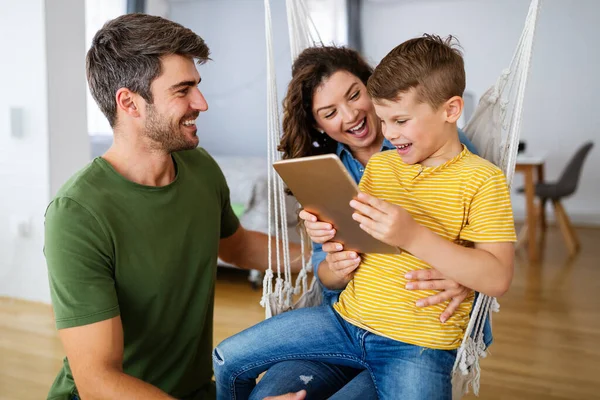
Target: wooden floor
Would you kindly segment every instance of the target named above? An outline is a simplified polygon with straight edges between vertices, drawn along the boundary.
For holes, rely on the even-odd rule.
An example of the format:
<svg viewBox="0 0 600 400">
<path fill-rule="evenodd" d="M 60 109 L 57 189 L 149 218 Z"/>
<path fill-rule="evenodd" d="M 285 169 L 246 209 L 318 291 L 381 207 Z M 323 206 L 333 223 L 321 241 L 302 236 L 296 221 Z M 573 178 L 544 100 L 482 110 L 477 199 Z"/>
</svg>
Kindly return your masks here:
<svg viewBox="0 0 600 400">
<path fill-rule="evenodd" d="M 600 399 L 600 229 L 578 229 L 583 251 L 575 258 L 569 261 L 566 249 L 556 229 L 550 228 L 543 251 L 544 260 L 538 265 L 528 265 L 523 254 L 519 253 L 514 282 L 508 294 L 500 300 L 502 311 L 493 318 L 495 342 L 491 349 L 492 354 L 483 361 L 482 384 L 479 398 L 492 400 L 507 399 Z M 63 352 L 55 331 L 50 306 L 0 298 L 0 400 L 42 400 L 62 363 Z M 215 321 L 215 343 L 263 319 L 265 313 L 259 305 L 260 291 L 253 291 L 243 276 L 229 273 L 220 275 L 217 286 Z"/>
</svg>

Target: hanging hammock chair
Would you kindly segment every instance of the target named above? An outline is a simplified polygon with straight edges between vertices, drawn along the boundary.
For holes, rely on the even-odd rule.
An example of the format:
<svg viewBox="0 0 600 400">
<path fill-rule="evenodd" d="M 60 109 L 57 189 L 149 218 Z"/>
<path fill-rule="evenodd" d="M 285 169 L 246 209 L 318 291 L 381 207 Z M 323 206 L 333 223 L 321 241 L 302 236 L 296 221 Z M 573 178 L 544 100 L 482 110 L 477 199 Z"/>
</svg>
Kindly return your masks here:
<svg viewBox="0 0 600 400">
<path fill-rule="evenodd" d="M 269 235 L 276 237 L 275 248 L 269 242 L 269 255 L 276 251 L 277 263 L 275 271 L 270 260 L 264 278 L 261 304 L 265 309 L 266 318 L 291 309 L 321 304 L 321 292 L 314 277 L 308 286 L 308 273 L 312 271 L 312 266 L 307 261 L 303 250 L 302 267 L 294 286 L 291 276 L 284 187 L 283 182 L 270 166 L 282 157 L 277 148 L 281 135 L 273 54 L 270 0 L 264 0 L 267 53 L 268 170 L 268 213 Z M 482 156 L 502 169 L 510 187 L 514 173 L 521 127 L 524 97 L 530 65 L 535 29 L 540 7 L 539 0 L 532 0 L 529 9 L 523 30 L 509 66 L 501 74 L 494 85 L 485 92 L 464 131 Z M 499 306 L 495 298 L 479 294 L 473 307 L 473 311 L 461 345 L 458 349 L 452 379 L 454 399 L 459 399 L 471 389 L 478 395 L 480 372 L 479 358 L 487 356 L 483 336 L 484 322 Z M 322 44 L 304 0 L 286 0 L 287 15 L 292 62 L 305 48 Z M 292 303 L 293 295 L 302 294 L 297 303 Z M 304 251 L 306 239 L 301 234 L 301 246 Z"/>
</svg>

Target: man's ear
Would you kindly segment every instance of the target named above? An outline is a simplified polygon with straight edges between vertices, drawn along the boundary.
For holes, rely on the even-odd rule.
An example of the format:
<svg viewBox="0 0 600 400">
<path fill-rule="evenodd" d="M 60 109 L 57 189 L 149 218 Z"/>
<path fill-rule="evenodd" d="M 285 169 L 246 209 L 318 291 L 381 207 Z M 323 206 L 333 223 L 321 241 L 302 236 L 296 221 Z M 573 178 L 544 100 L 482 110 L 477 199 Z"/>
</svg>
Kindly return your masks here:
<svg viewBox="0 0 600 400">
<path fill-rule="evenodd" d="M 140 115 L 141 97 L 135 93 L 126 88 L 121 88 L 116 92 L 116 96 L 117 112 L 120 108 L 120 110 L 133 118 L 138 118 Z"/>
<path fill-rule="evenodd" d="M 454 96 L 446 101 L 444 105 L 444 110 L 445 110 L 444 114 L 446 122 L 452 123 L 456 123 L 460 117 L 462 113 L 464 106 L 464 102 L 461 96 Z"/>
</svg>

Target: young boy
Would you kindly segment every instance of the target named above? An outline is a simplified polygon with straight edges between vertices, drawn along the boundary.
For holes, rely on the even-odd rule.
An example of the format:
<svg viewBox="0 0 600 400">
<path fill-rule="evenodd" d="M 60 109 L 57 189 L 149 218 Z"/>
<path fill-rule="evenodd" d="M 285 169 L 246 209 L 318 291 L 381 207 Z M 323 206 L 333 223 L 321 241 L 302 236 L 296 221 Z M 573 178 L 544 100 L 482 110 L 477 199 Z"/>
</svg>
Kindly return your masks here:
<svg viewBox="0 0 600 400">
<path fill-rule="evenodd" d="M 316 360 L 369 369 L 381 399 L 451 399 L 451 372 L 468 320 L 474 297 L 468 297 L 448 321 L 441 323 L 438 319 L 446 304 L 419 309 L 415 303 L 424 294 L 406 290 L 409 271 L 432 267 L 462 285 L 492 296 L 501 296 L 508 288 L 512 278 L 515 234 L 509 194 L 505 179 L 499 168 L 469 152 L 459 141 L 456 124 L 462 112 L 465 75 L 462 55 L 446 40 L 427 35 L 403 43 L 389 53 L 375 70 L 367 86 L 381 121 L 384 135 L 398 149 L 375 155 L 371 158 L 360 183 L 361 195 L 350 204 L 358 211 L 353 215 L 364 230 L 380 240 L 403 249 L 400 255 L 365 254 L 354 276 L 333 307 L 319 307 L 294 311 L 272 318 L 225 341 L 216 348 L 213 356 L 219 398 L 247 398 L 253 387 L 256 376 L 277 361 L 296 359 Z"/>
</svg>

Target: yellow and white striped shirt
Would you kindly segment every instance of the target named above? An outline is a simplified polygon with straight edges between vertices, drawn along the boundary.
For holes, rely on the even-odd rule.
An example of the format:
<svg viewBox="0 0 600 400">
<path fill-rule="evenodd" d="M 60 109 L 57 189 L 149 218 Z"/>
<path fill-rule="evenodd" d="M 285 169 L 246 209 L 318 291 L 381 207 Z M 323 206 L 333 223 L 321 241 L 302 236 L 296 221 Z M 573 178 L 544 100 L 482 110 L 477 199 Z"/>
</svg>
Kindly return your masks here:
<svg viewBox="0 0 600 400">
<path fill-rule="evenodd" d="M 473 243 L 494 242 L 515 242 L 516 237 L 509 193 L 505 177 L 499 168 L 463 148 L 462 152 L 450 161 L 435 167 L 425 167 L 419 164 L 411 165 L 404 163 L 395 150 L 378 153 L 370 159 L 360 184 L 361 190 L 385 201 L 402 206 L 419 223 L 446 239 L 466 246 Z M 407 272 L 432 267 L 407 252 L 397 255 L 375 254 L 364 254 L 353 279 L 342 293 L 334 307 L 340 315 L 350 323 L 379 335 L 407 343 L 434 349 L 454 349 L 459 347 L 468 322 L 474 295 L 469 296 L 449 320 L 442 324 L 438 318 L 449 302 L 423 308 L 416 307 L 415 302 L 438 291 L 420 291 L 404 289 L 407 281 L 404 276 Z"/>
</svg>

